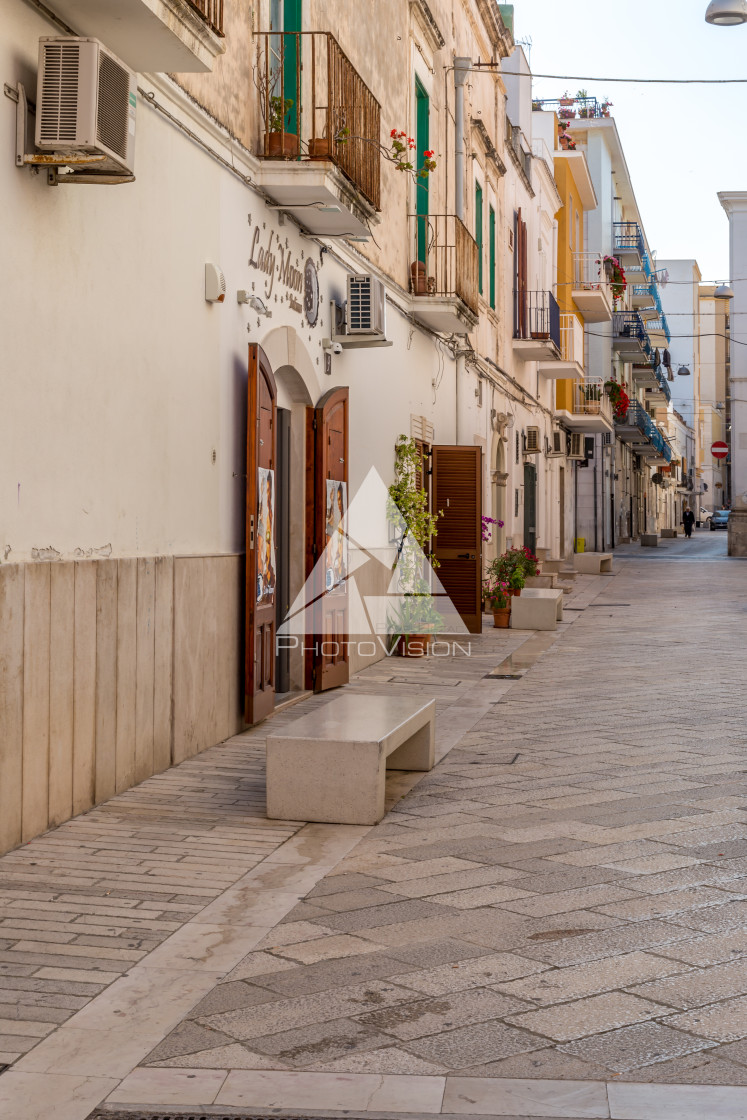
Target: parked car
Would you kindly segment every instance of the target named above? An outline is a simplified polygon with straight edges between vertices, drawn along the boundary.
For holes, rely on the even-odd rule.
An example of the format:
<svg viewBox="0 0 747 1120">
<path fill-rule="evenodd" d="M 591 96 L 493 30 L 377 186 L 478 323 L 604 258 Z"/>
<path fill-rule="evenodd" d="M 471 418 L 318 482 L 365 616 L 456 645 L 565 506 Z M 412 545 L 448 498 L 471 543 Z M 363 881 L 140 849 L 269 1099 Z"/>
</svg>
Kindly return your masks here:
<svg viewBox="0 0 747 1120">
<path fill-rule="evenodd" d="M 700 507 L 700 521 L 706 521 L 712 516 L 712 512 L 704 507 Z"/>
<path fill-rule="evenodd" d="M 727 530 L 728 526 L 730 510 L 725 509 L 714 511 L 708 519 L 707 523 L 711 532 L 720 529 Z"/>
</svg>

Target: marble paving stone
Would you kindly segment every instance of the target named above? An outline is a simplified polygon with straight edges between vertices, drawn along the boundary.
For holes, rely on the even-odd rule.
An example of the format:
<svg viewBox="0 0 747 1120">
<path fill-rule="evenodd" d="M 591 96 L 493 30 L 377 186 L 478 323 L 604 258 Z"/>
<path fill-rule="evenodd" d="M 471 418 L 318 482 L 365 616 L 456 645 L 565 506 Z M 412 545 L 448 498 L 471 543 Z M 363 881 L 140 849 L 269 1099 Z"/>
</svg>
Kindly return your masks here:
<svg viewBox="0 0 747 1120">
<path fill-rule="evenodd" d="M 611 1083 L 608 1087 L 611 1120 L 707 1120 L 747 1120 L 747 1101 L 743 1088 L 714 1086 L 687 1086 Z"/>
<path fill-rule="evenodd" d="M 121 1106 L 143 1104 L 160 1108 L 165 1106 L 182 1105 L 197 1107 L 212 1104 L 228 1075 L 225 1069 L 207 1070 L 198 1068 L 188 1069 L 141 1068 L 135 1070 L 125 1078 L 107 1100 L 107 1104 Z"/>
<path fill-rule="evenodd" d="M 691 857 L 670 853 L 661 854 L 612 862 L 608 862 L 603 866 L 637 875 L 648 875 L 690 866 L 697 865 L 699 861 Z"/>
<path fill-rule="evenodd" d="M 429 995 L 440 995 L 472 988 L 480 988 L 490 986 L 543 972 L 548 966 L 511 953 L 501 953 L 453 963 L 420 971 L 400 974 L 396 981 L 403 986 Z"/>
<path fill-rule="evenodd" d="M 303 921 L 284 924 L 277 926 L 273 929 L 259 941 L 255 949 L 262 951 L 333 935 L 338 932 L 321 924 Z"/>
<path fill-rule="evenodd" d="M 619 905 L 626 905 L 625 900 L 633 898 L 635 902 L 640 902 L 630 890 L 614 885 L 596 885 L 587 887 L 505 903 L 502 908 L 518 913 L 536 917 L 558 914 L 586 908 L 599 907 L 602 913 L 618 916 L 615 911 L 603 905 L 615 902 Z"/>
<path fill-rule="evenodd" d="M 582 1061 L 571 1055 L 561 1052 L 555 1045 L 544 1049 L 516 1055 L 494 1062 L 467 1068 L 463 1072 L 465 1076 L 530 1079 L 541 1079 L 586 1080 L 606 1080 L 609 1076 L 609 1071 L 602 1066 Z"/>
<path fill-rule="evenodd" d="M 395 883 L 428 878 L 442 875 L 464 873 L 479 869 L 480 864 L 467 860 L 449 857 L 412 862 L 408 861 L 381 869 L 380 874 L 381 878 Z"/>
<path fill-rule="evenodd" d="M 433 901 L 436 894 L 452 891 L 489 885 L 516 880 L 521 877 L 521 871 L 495 866 L 477 866 L 470 870 L 448 874 L 401 880 L 383 887 L 382 890 L 413 898 L 429 897 Z"/>
<path fill-rule="evenodd" d="M 480 1063 L 491 1062 L 511 1055 L 541 1048 L 547 1042 L 528 1032 L 497 1022 L 473 1025 L 406 1042 L 408 1050 L 428 1060 L 447 1065 L 449 1069 L 458 1070 Z"/>
<path fill-rule="evenodd" d="M 512 885 L 496 884 L 436 894 L 427 897 L 427 901 L 460 909 L 472 909 L 530 897 L 529 892 L 518 888 Z"/>
<path fill-rule="evenodd" d="M 417 1109 L 425 1115 L 439 1114 L 445 1086 L 444 1078 L 415 1076 L 409 1077 L 346 1074 L 310 1073 L 235 1072 L 229 1074 L 216 1100 L 217 1106 L 231 1106 L 249 1109 L 368 1110 L 406 1113 Z"/>
<path fill-rule="evenodd" d="M 688 1031 L 699 1036 L 721 1042 L 733 1042 L 747 1037 L 747 996 L 741 997 L 702 1007 L 663 1020 L 669 1025 L 676 1029 Z"/>
<path fill-rule="evenodd" d="M 281 997 L 292 998 L 343 988 L 366 981 L 395 978 L 397 974 L 409 971 L 408 964 L 375 951 L 365 956 L 357 955 L 323 961 L 304 966 L 298 965 L 286 973 L 260 976 L 253 978 L 252 983 Z"/>
<path fill-rule="evenodd" d="M 276 1058 L 256 1053 L 249 1048 L 235 1042 L 227 1045 L 156 1061 L 149 1057 L 144 1064 L 148 1067 L 218 1069 L 224 1070 L 233 1069 L 282 1069 L 287 1068 Z"/>
<path fill-rule="evenodd" d="M 732 896 L 721 890 L 704 887 L 698 887 L 690 889 L 636 898 L 600 907 L 601 912 L 635 922 L 670 917 L 680 912 L 715 906 L 730 901 Z"/>
<path fill-rule="evenodd" d="M 595 1120 L 609 1116 L 606 1090 L 603 1083 L 572 1081 L 539 1081 L 458 1077 L 447 1077 L 443 1106 L 444 1113 L 456 1115 L 483 1115 L 495 1117 L 521 1115 L 529 1117 L 580 1118 Z"/>
<path fill-rule="evenodd" d="M 84 1120 L 89 1114 L 117 1085 L 116 1079 L 58 1074 L 38 1074 L 18 1072 L 14 1069 L 6 1072 L 0 1079 L 0 1115 L 17 1120 L 46 1120 L 53 1116 L 57 1120 Z"/>
<path fill-rule="evenodd" d="M 423 968 L 427 967 L 436 968 L 441 965 L 450 964 L 463 960 L 491 955 L 491 951 L 468 942 L 451 939 L 436 941 L 392 947 L 388 952 L 388 956 L 407 963 Z"/>
<path fill-rule="evenodd" d="M 419 1038 L 466 1025 L 498 1019 L 527 1007 L 526 1003 L 483 988 L 424 999 L 418 999 L 356 1017 L 358 1022 L 393 1035 L 403 1041 Z"/>
<path fill-rule="evenodd" d="M 747 924 L 747 901 L 739 901 L 711 907 L 701 911 L 682 913 L 673 916 L 672 920 L 689 928 L 705 932 L 718 933 L 736 928 L 743 929 Z"/>
<path fill-rule="evenodd" d="M 231 1043 L 231 1039 L 219 1032 L 205 1028 L 191 1019 L 181 1023 L 161 1042 L 148 1054 L 145 1060 L 149 1064 L 174 1057 L 224 1046 Z"/>
<path fill-rule="evenodd" d="M 657 980 L 632 987 L 624 982 L 619 985 L 634 994 L 673 1007 L 687 1010 L 746 993 L 747 989 L 747 963 L 744 959 L 712 966 L 706 969 Z"/>
<path fill-rule="evenodd" d="M 654 1066 L 645 1068 L 644 1073 L 634 1070 L 618 1075 L 620 1080 L 639 1082 L 644 1077 L 650 1081 L 682 1085 L 699 1084 L 747 1086 L 747 1067 L 718 1058 L 723 1046 L 713 1050 L 704 1050 L 678 1058 L 658 1063 Z"/>
<path fill-rule="evenodd" d="M 394 1045 L 381 1048 L 357 1052 L 330 1062 L 314 1066 L 316 1071 L 384 1074 L 382 1073 L 407 1075 L 414 1074 L 443 1074 L 449 1071 L 446 1066 L 427 1061 Z"/>
<path fill-rule="evenodd" d="M 412 993 L 404 987 L 374 979 L 368 982 L 297 998 L 279 1000 L 273 1003 L 270 1010 L 264 1006 L 246 1008 L 204 1017 L 201 1021 L 204 1026 L 224 1033 L 235 1039 L 242 1040 L 259 1038 L 270 1033 L 278 1033 L 296 1028 L 301 1028 L 350 1015 L 360 1015 L 366 1012 L 400 1003 L 412 997 Z"/>
<path fill-rule="evenodd" d="M 226 981 L 249 979 L 254 977 L 265 976 L 294 969 L 295 965 L 293 961 L 288 961 L 265 951 L 251 952 L 225 976 Z"/>
<path fill-rule="evenodd" d="M 690 935 L 682 927 L 658 921 L 651 921 L 585 934 L 581 937 L 566 939 L 556 943 L 536 943 L 522 948 L 522 953 L 531 958 L 538 959 L 557 966 L 577 964 L 587 961 L 613 956 L 617 954 L 642 949 L 649 949 L 686 940 Z"/>
<path fill-rule="evenodd" d="M 579 1040 L 561 1046 L 560 1050 L 583 1060 L 602 1065 L 617 1074 L 626 1072 L 712 1048 L 715 1044 L 708 1040 L 678 1031 L 659 1023 L 648 1023 L 637 1024 Z"/>
<path fill-rule="evenodd" d="M 528 1012 L 509 1017 L 507 1021 L 517 1026 L 546 1036 L 560 1042 L 568 1041 L 650 1019 L 658 1015 L 666 1014 L 666 1009 L 659 1004 L 621 993 L 612 992 L 537 1011 Z"/>
<path fill-rule="evenodd" d="M 625 987 L 633 983 L 643 983 L 643 979 L 657 979 L 678 972 L 687 970 L 687 966 L 679 968 L 669 961 L 641 951 L 617 956 L 573 967 L 548 971 L 539 975 L 497 985 L 501 990 L 519 998 L 547 1005 Z M 633 994 L 647 994 L 642 990 Z M 650 999 L 656 999 L 652 993 Z"/>
<path fill-rule="evenodd" d="M 319 1062 L 328 1062 L 357 1050 L 367 1050 L 381 1047 L 392 1042 L 392 1037 L 361 1025 L 350 1019 L 336 1019 L 251 1039 L 252 1048 L 262 1054 L 277 1057 L 283 1065 L 293 1068 L 313 1067 Z"/>
<path fill-rule="evenodd" d="M 282 947 L 276 949 L 277 954 L 291 961 L 303 964 L 312 964 L 322 961 L 345 957 L 367 954 L 372 951 L 371 943 L 350 935 L 340 934 Z"/>
</svg>

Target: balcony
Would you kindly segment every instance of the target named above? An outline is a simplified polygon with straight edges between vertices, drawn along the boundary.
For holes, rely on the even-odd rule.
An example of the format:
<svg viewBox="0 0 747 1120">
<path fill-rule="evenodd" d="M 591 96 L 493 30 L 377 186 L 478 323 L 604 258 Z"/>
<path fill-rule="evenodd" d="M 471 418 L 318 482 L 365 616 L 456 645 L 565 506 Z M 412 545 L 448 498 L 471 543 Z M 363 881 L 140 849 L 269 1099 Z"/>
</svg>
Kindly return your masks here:
<svg viewBox="0 0 747 1120">
<path fill-rule="evenodd" d="M 538 364 L 538 372 L 549 379 L 572 378 L 581 378 L 585 377 L 584 360 L 584 328 L 576 315 L 569 313 L 560 313 L 560 354 L 558 358 L 542 359 Z"/>
<path fill-rule="evenodd" d="M 638 312 L 615 312 L 613 316 L 613 332 L 612 339 L 614 349 L 625 358 L 631 360 L 650 349 L 650 345 L 643 320 Z"/>
<path fill-rule="evenodd" d="M 613 301 L 608 276 L 600 254 L 576 253 L 574 257 L 574 277 L 571 295 L 575 304 L 587 323 L 609 322 L 612 317 Z"/>
<path fill-rule="evenodd" d="M 672 453 L 668 444 L 648 413 L 638 401 L 632 401 L 625 417 L 616 420 L 615 425 L 616 434 L 625 442 L 630 444 L 635 453 L 645 458 L 656 458 L 660 456 L 667 462 L 671 461 Z"/>
<path fill-rule="evenodd" d="M 633 309 L 638 310 L 654 306 L 658 313 L 655 303 L 657 292 L 654 284 L 636 284 L 629 287 L 630 299 L 630 304 Z"/>
<path fill-rule="evenodd" d="M 606 118 L 610 117 L 611 102 L 607 101 L 601 102 L 592 97 L 577 98 L 549 99 L 534 99 L 531 105 L 534 111 L 542 110 L 556 112 L 562 120 Z"/>
<path fill-rule="evenodd" d="M 259 153 L 263 161 L 260 184 L 281 208 L 288 211 L 310 233 L 322 236 L 370 236 L 369 224 L 380 208 L 380 105 L 329 32 L 267 33 L 257 35 L 257 63 L 255 73 L 261 131 Z"/>
<path fill-rule="evenodd" d="M 590 434 L 601 432 L 610 432 L 614 430 L 613 412 L 610 397 L 604 391 L 604 380 L 598 376 L 581 380 L 559 382 L 556 388 L 556 400 L 555 417 L 569 431 Z"/>
<path fill-rule="evenodd" d="M 556 299 L 550 291 L 538 291 L 514 290 L 514 317 L 513 346 L 514 354 L 523 361 L 532 361 L 559 362 L 561 355 L 560 311 Z M 566 371 L 558 376 L 571 376 Z"/>
<path fill-rule="evenodd" d="M 660 365 L 654 371 L 654 379 L 653 383 L 647 386 L 645 390 L 647 403 L 659 405 L 667 405 L 671 400 L 671 389 L 666 376 L 663 371 Z"/>
<path fill-rule="evenodd" d="M 642 230 L 637 222 L 615 222 L 614 227 L 614 253 L 626 270 L 639 271 L 643 269 L 643 262 L 647 257 Z"/>
<path fill-rule="evenodd" d="M 475 327 L 478 318 L 479 264 L 479 252 L 477 244 L 460 219 L 453 215 L 411 215 L 409 219 L 409 243 L 411 308 L 413 316 L 432 330 L 442 333 L 465 335 Z"/>
<path fill-rule="evenodd" d="M 651 344 L 655 347 L 663 348 L 668 347 L 671 341 L 671 335 L 665 315 L 662 314 L 646 322 L 646 328 Z"/>
<path fill-rule="evenodd" d="M 211 72 L 215 58 L 224 52 L 223 25 L 223 0 L 119 0 L 115 3 L 110 0 L 48 0 L 47 6 L 80 36 L 98 38 L 125 63 L 137 72 L 164 73 Z"/>
</svg>

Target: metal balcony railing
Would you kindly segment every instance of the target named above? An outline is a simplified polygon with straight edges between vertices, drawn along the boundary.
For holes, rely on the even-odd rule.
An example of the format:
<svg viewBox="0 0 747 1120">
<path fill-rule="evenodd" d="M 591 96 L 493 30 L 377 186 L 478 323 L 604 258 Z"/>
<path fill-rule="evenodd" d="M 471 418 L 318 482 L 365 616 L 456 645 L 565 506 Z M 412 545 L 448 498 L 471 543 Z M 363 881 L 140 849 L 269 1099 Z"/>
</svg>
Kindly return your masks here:
<svg viewBox="0 0 747 1120">
<path fill-rule="evenodd" d="M 575 253 L 573 258 L 574 274 L 574 288 L 592 291 L 602 290 L 610 294 L 609 272 L 600 254 L 588 253 Z"/>
<path fill-rule="evenodd" d="M 334 163 L 376 210 L 380 208 L 380 105 L 330 32 L 264 32 L 257 35 L 257 63 L 255 74 L 263 132 L 261 154 L 268 159 L 328 160 Z"/>
<path fill-rule="evenodd" d="M 614 241 L 615 253 L 637 251 L 640 255 L 642 261 L 647 255 L 642 231 L 637 222 L 614 222 Z"/>
<path fill-rule="evenodd" d="M 454 215 L 411 215 L 409 219 L 411 264 L 410 269 L 410 290 L 413 295 L 431 297 L 459 297 L 476 316 L 479 310 L 479 252 L 477 243 L 461 220 Z"/>
<path fill-rule="evenodd" d="M 583 380 L 573 381 L 572 410 L 573 415 L 594 416 L 604 416 L 612 423 L 612 406 L 610 398 L 604 391 L 604 379 L 600 377 L 588 377 Z"/>
<path fill-rule="evenodd" d="M 624 312 L 615 312 L 613 316 L 613 335 L 622 338 L 638 339 L 645 352 L 647 347 L 651 349 L 643 318 L 635 311 L 626 311 Z"/>
<path fill-rule="evenodd" d="M 575 98 L 551 99 L 534 99 L 532 103 L 533 110 L 555 111 L 561 119 L 568 120 L 577 118 L 586 119 L 601 118 L 610 116 L 609 110 L 611 105 L 610 101 L 600 102 L 595 98 L 591 97 L 582 98 L 574 97 Z"/>
<path fill-rule="evenodd" d="M 667 378 L 660 365 L 655 371 L 655 375 L 660 389 L 664 395 L 668 403 L 671 401 L 671 389 Z"/>
<path fill-rule="evenodd" d="M 188 0 L 189 5 L 197 12 L 201 15 L 204 20 L 217 35 L 224 37 L 223 24 L 223 0 Z"/>
<path fill-rule="evenodd" d="M 584 351 L 584 330 L 583 326 L 575 314 L 569 313 L 560 313 L 560 339 L 561 361 L 566 362 L 576 362 L 583 367 L 585 358 Z"/>
<path fill-rule="evenodd" d="M 550 291 L 518 291 L 514 290 L 514 338 L 522 340 L 550 340 L 561 350 L 561 337 L 560 314 L 558 303 Z"/>
</svg>

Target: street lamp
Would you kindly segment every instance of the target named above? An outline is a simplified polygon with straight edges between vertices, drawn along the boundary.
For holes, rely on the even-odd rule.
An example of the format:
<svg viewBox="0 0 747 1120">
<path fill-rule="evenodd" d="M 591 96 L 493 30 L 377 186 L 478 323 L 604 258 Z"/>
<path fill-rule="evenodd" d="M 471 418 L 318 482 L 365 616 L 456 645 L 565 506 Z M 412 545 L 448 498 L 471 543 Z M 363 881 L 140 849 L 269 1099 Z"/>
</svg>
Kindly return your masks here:
<svg viewBox="0 0 747 1120">
<path fill-rule="evenodd" d="M 723 283 L 717 286 L 714 292 L 714 298 L 717 299 L 730 300 L 734 298 L 734 292 L 730 284 L 728 283 Z"/>
<path fill-rule="evenodd" d="M 720 26 L 725 26 L 742 24 L 747 22 L 747 0 L 711 0 L 706 11 L 705 18 L 706 22 Z"/>
</svg>

